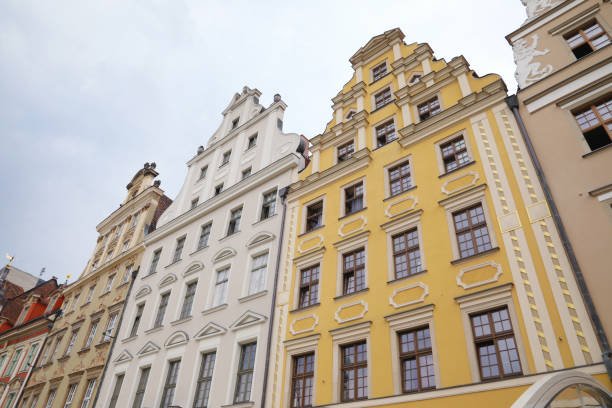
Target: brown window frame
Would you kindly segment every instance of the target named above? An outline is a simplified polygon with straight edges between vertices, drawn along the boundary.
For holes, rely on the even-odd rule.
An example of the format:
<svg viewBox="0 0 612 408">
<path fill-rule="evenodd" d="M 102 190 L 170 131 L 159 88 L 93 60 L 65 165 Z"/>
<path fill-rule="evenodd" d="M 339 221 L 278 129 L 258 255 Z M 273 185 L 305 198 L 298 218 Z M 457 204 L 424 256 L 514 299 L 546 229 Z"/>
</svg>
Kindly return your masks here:
<svg viewBox="0 0 612 408">
<path fill-rule="evenodd" d="M 366 260 L 365 247 L 359 248 L 343 254 L 342 259 L 342 294 L 345 295 L 358 292 L 362 290 L 366 289 Z M 347 267 L 347 259 L 353 256 L 352 263 L 353 267 Z M 363 257 L 363 264 L 359 266 L 357 264 L 357 260 Z M 358 280 L 362 281 L 362 285 L 358 284 Z M 363 253 L 362 257 L 357 256 L 361 253 Z M 351 277 L 352 279 L 352 285 L 351 282 Z"/>
<path fill-rule="evenodd" d="M 394 101 L 392 91 L 390 86 L 389 86 L 380 91 L 374 95 L 374 99 L 375 109 L 373 110 L 377 110 L 380 109 Z"/>
<path fill-rule="evenodd" d="M 435 381 L 435 372 L 433 375 L 433 386 L 423 386 L 422 369 L 426 367 L 430 367 L 430 364 L 422 365 L 421 357 L 431 356 L 431 367 L 434 368 L 433 353 L 431 341 L 431 334 L 429 326 L 422 326 L 413 329 L 402 331 L 397 333 L 398 339 L 399 355 L 401 374 L 401 385 L 403 393 L 411 393 L 434 389 L 436 388 Z M 417 381 L 418 385 L 416 389 L 406 389 L 406 372 L 405 361 L 414 360 L 416 364 Z M 414 337 L 414 351 L 402 352 L 402 337 L 413 333 Z M 427 332 L 427 338 L 429 342 L 429 346 L 419 347 L 419 333 L 423 333 Z"/>
<path fill-rule="evenodd" d="M 364 205 L 365 193 L 365 187 L 363 181 L 360 181 L 349 186 L 344 188 L 344 202 L 345 216 L 355 213 L 365 208 Z M 357 202 L 361 201 L 361 205 L 357 208 L 354 208 L 355 203 L 359 203 Z M 361 187 L 361 192 L 358 194 L 357 192 L 359 187 Z M 349 192 L 352 192 L 352 197 L 351 195 L 349 199 Z"/>
<path fill-rule="evenodd" d="M 523 373 L 518 347 L 514 334 L 510 312 L 507 306 L 471 313 L 469 316 L 473 339 L 476 351 L 476 355 L 481 381 L 491 380 L 500 379 L 522 375 Z M 504 340 L 512 338 L 516 355 L 516 361 L 519 366 L 519 371 L 506 374 L 503 368 L 502 359 L 500 353 L 499 340 Z M 494 347 L 499 375 L 484 376 L 481 356 L 479 352 L 479 345 L 485 344 L 492 342 Z M 507 321 L 510 326 L 510 330 L 504 330 L 500 332 L 496 332 L 495 327 L 495 322 L 492 316 L 495 313 L 505 311 L 507 315 Z M 487 316 L 488 323 L 490 330 L 490 334 L 486 335 L 477 336 L 474 321 L 475 317 L 481 317 Z"/>
<path fill-rule="evenodd" d="M 464 258 L 485 252 L 493 248 L 491 238 L 491 236 L 487 222 L 485 211 L 483 204 L 480 202 L 452 213 L 453 225 L 454 226 L 457 243 L 457 247 L 460 258 Z M 472 247 L 474 253 L 470 254 L 463 254 L 461 247 L 461 243 L 459 236 L 468 232 L 470 232 Z M 477 239 L 480 238 L 475 236 L 474 232 L 475 230 L 483 227 L 484 225 L 488 239 L 488 247 L 481 250 L 478 249 Z M 463 213 L 467 213 L 468 226 L 462 229 L 458 229 L 455 217 Z M 481 208 L 483 221 L 475 224 L 472 223 L 472 219 L 470 215 L 470 211 L 477 208 Z"/>
<path fill-rule="evenodd" d="M 303 408 L 312 407 L 312 402 L 314 398 L 313 392 L 314 384 L 314 369 L 315 363 L 314 352 L 304 353 L 306 354 L 297 355 L 292 357 L 292 374 L 291 383 L 290 408 Z M 299 397 L 296 405 L 296 386 L 300 383 L 302 393 Z M 306 389 L 305 385 L 307 382 L 310 378 L 310 385 L 309 389 L 310 393 L 307 395 L 305 391 Z M 299 367 L 298 360 L 303 360 L 303 371 L 299 373 Z M 310 403 L 306 403 L 307 397 L 310 401 Z M 310 367 L 311 371 L 308 371 L 308 367 Z"/>
<path fill-rule="evenodd" d="M 375 82 L 380 79 L 389 74 L 386 61 L 379 64 L 372 68 L 372 82 Z"/>
<path fill-rule="evenodd" d="M 405 161 L 388 169 L 389 195 L 392 197 L 403 193 L 404 192 L 409 190 L 413 187 L 413 183 L 411 171 L 411 165 L 410 161 Z M 395 192 L 393 186 L 399 180 L 399 191 Z M 396 170 L 399 173 L 394 178 L 393 174 Z M 405 180 L 408 180 L 407 186 L 403 185 Z M 404 170 L 407 166 L 407 172 Z"/>
<path fill-rule="evenodd" d="M 397 139 L 397 135 L 394 120 L 389 120 L 384 123 L 379 125 L 375 127 L 375 131 L 377 144 L 377 147 L 381 147 L 392 142 Z"/>
<path fill-rule="evenodd" d="M 319 291 L 320 264 L 316 264 L 302 269 L 300 271 L 300 282 L 298 302 L 298 308 L 303 308 L 311 306 L 319 302 L 318 289 Z M 305 272 L 308 272 L 308 281 L 304 281 Z M 316 279 L 312 277 L 316 275 Z"/>
<path fill-rule="evenodd" d="M 417 105 L 417 110 L 419 115 L 420 121 L 424 121 L 440 113 L 442 109 L 441 106 L 440 99 L 436 96 L 422 103 Z"/>
<path fill-rule="evenodd" d="M 340 346 L 340 355 L 341 365 L 340 372 L 341 390 L 340 394 L 342 403 L 343 402 L 362 400 L 368 399 L 368 374 L 367 367 L 368 369 L 367 350 L 367 341 L 364 340 Z M 345 397 L 345 387 L 344 377 L 346 372 L 353 372 L 353 386 L 354 396 L 353 398 Z M 357 397 L 358 392 L 358 376 L 357 374 L 359 369 L 365 369 L 365 374 L 366 374 L 364 383 L 365 395 L 361 397 Z M 346 363 L 345 358 L 345 350 L 350 349 L 354 349 L 353 353 L 355 358 L 353 363 Z M 365 346 L 365 360 L 358 360 L 358 353 L 357 348 L 362 345 Z"/>
<path fill-rule="evenodd" d="M 606 46 L 610 43 L 610 37 L 602 25 L 595 19 L 593 19 L 577 28 L 562 36 L 563 37 L 573 54 L 578 60 Z M 588 37 L 585 31 L 597 25 L 601 30 L 601 34 L 592 38 Z M 598 48 L 596 44 L 593 44 L 593 41 L 604 36 L 607 37 L 608 44 L 603 45 Z M 569 40 L 578 36 L 583 41 L 573 46 L 572 45 Z M 587 52 L 584 46 L 587 46 L 591 49 Z M 578 51 L 579 47 L 582 49 Z"/>
<path fill-rule="evenodd" d="M 341 145 L 337 147 L 337 159 L 338 163 L 345 161 L 351 158 L 355 152 L 354 149 L 354 141 L 352 140 L 348 142 Z"/>
<path fill-rule="evenodd" d="M 395 278 L 398 279 L 410 276 L 422 272 L 422 263 L 420 249 L 420 243 L 418 233 L 418 228 L 416 227 L 407 230 L 392 236 L 392 246 L 394 265 Z M 406 264 L 406 274 L 400 275 L 397 267 L 399 258 L 403 256 Z M 414 270 L 410 264 L 410 254 L 416 253 L 418 257 L 418 267 Z M 396 239 L 403 238 L 404 242 L 403 246 L 404 248 L 400 250 L 397 250 Z M 416 245 L 409 245 L 409 242 L 414 240 L 416 237 Z"/>
<path fill-rule="evenodd" d="M 580 109 L 573 111 L 572 114 L 585 140 L 591 151 L 595 151 L 596 150 L 612 144 L 612 131 L 609 126 L 612 126 L 612 95 L 607 95 L 599 99 Z M 610 141 L 604 145 L 592 146 L 586 134 L 601 127 L 605 131 Z M 591 124 L 591 122 L 586 115 L 590 111 L 594 115 L 598 122 L 597 124 Z M 605 120 L 598 106 L 602 106 L 607 112 L 603 113 L 608 115 L 609 119 Z M 591 125 L 585 128 L 584 129 L 580 121 L 583 119 L 585 120 L 584 124 Z"/>
<path fill-rule="evenodd" d="M 462 135 L 451 140 L 440 145 L 439 147 L 445 173 L 456 170 L 471 163 L 470 155 L 467 146 L 467 142 L 464 136 Z M 463 147 L 458 149 L 457 150 L 456 143 L 463 142 Z M 461 163 L 461 161 L 464 153 L 468 160 Z M 444 152 L 451 146 L 452 151 Z M 452 167 L 454 165 L 457 167 Z"/>
<path fill-rule="evenodd" d="M 306 206 L 306 220 L 305 231 L 308 232 L 320 227 L 323 225 L 323 200 L 321 200 Z M 317 220 L 316 225 L 310 223 L 313 220 Z M 311 209 L 318 210 L 317 212 L 311 213 Z"/>
</svg>

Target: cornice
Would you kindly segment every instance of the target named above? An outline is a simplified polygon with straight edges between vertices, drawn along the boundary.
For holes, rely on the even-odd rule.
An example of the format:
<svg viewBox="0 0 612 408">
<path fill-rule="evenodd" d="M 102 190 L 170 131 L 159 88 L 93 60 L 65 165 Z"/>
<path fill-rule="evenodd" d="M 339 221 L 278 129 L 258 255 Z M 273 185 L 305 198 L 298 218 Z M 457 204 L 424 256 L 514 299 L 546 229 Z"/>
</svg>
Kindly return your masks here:
<svg viewBox="0 0 612 408">
<path fill-rule="evenodd" d="M 356 102 L 356 99 L 360 96 L 366 96 L 366 84 L 364 81 L 360 81 L 351 87 L 349 91 L 345 93 L 339 92 L 336 97 L 332 98 L 333 103 L 332 107 L 334 111 L 340 107 L 346 107 Z"/>
<path fill-rule="evenodd" d="M 369 126 L 369 119 L 368 121 L 369 114 L 366 110 L 362 110 L 354 115 L 349 121 L 340 123 L 332 127 L 330 131 L 317 136 L 311 140 L 312 145 L 310 151 L 312 152 L 328 148 L 336 139 L 343 138 L 349 133 L 357 133 L 358 128 Z"/>
<path fill-rule="evenodd" d="M 428 43 L 423 43 L 418 45 L 416 49 L 409 55 L 405 57 L 400 58 L 391 63 L 391 66 L 394 72 L 396 71 L 403 72 L 404 70 L 408 70 L 420 64 L 423 60 L 433 58 L 433 51 Z"/>
<path fill-rule="evenodd" d="M 160 197 L 164 195 L 164 191 L 159 188 L 152 185 L 148 187 L 141 193 L 114 211 L 96 226 L 96 230 L 100 233 L 110 224 L 114 225 L 118 221 L 122 221 L 125 217 L 155 198 L 159 199 Z"/>
<path fill-rule="evenodd" d="M 349 60 L 353 67 L 354 68 L 360 65 L 367 64 L 372 57 L 373 56 L 391 48 L 396 43 L 401 43 L 405 36 L 403 32 L 398 28 L 394 28 L 374 37 L 369 40 L 367 44 L 359 49 Z"/>
</svg>

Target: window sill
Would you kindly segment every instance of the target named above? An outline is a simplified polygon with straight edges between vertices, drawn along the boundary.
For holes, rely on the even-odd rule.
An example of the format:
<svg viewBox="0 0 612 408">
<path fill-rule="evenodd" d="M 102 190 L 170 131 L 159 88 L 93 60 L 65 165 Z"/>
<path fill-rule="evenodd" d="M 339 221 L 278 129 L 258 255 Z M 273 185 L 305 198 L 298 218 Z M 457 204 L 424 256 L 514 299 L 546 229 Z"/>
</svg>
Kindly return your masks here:
<svg viewBox="0 0 612 408">
<path fill-rule="evenodd" d="M 375 110 L 370 111 L 370 114 L 373 114 L 383 109 L 387 106 L 395 102 L 395 99 L 392 99 L 392 100 L 381 106 L 374 109 Z"/>
<path fill-rule="evenodd" d="M 125 282 L 123 282 L 116 288 L 120 288 L 126 286 L 128 284 L 129 284 L 130 281 L 129 280 Z"/>
<path fill-rule="evenodd" d="M 389 196 L 383 199 L 382 201 L 384 202 L 395 199 L 399 197 L 408 192 L 415 190 L 417 187 L 415 184 L 407 189 L 395 195 Z"/>
<path fill-rule="evenodd" d="M 252 224 L 254 226 L 258 225 L 259 224 L 263 223 L 277 216 L 277 213 L 274 214 L 264 219 L 261 219 Z"/>
<path fill-rule="evenodd" d="M 108 291 L 103 293 L 98 297 L 100 298 L 104 297 L 110 293 L 112 292 L 110 291 Z"/>
<path fill-rule="evenodd" d="M 200 248 L 196 249 L 197 250 L 189 254 L 190 256 L 200 252 L 203 251 L 209 247 L 210 246 L 206 245 Z"/>
<path fill-rule="evenodd" d="M 612 147 L 612 142 L 604 146 L 594 150 L 582 155 L 582 158 L 585 158 L 590 156 L 596 153 L 606 149 Z"/>
<path fill-rule="evenodd" d="M 494 247 L 492 248 L 482 252 L 478 253 L 462 258 L 456 259 L 449 262 L 453 265 L 455 265 L 460 264 L 467 261 L 483 256 L 489 255 L 492 253 L 499 251 L 501 249 L 498 247 Z"/>
<path fill-rule="evenodd" d="M 369 290 L 369 288 L 365 288 L 358 291 L 353 292 L 337 296 L 332 299 L 335 301 L 342 300 L 348 298 L 360 295 L 368 292 Z"/>
<path fill-rule="evenodd" d="M 238 230 L 230 234 L 225 235 L 225 236 L 218 240 L 218 242 L 221 242 L 230 238 L 233 237 L 241 232 L 242 231 Z"/>
<path fill-rule="evenodd" d="M 354 215 L 363 211 L 367 210 L 367 206 L 360 209 L 349 214 L 344 215 L 338 218 L 338 221 L 348 218 Z"/>
<path fill-rule="evenodd" d="M 263 290 L 240 298 L 238 299 L 239 303 L 244 303 L 256 298 L 258 298 L 266 295 L 268 292 L 267 290 Z"/>
<path fill-rule="evenodd" d="M 228 307 L 228 305 L 227 303 L 223 303 L 223 304 L 213 307 L 212 307 L 201 312 L 203 316 L 204 315 L 207 315 L 224 309 Z"/>
<path fill-rule="evenodd" d="M 256 404 L 254 402 L 250 401 L 246 402 L 238 402 L 233 404 L 225 405 L 221 405 L 221 408 L 245 408 L 252 407 Z"/>
<path fill-rule="evenodd" d="M 289 311 L 289 313 L 293 314 L 301 312 L 307 310 L 315 308 L 319 306 L 320 306 L 320 302 L 318 302 L 301 308 L 297 308 Z"/>
<path fill-rule="evenodd" d="M 81 355 L 89 351 L 90 351 L 90 347 L 87 347 L 83 348 L 77 351 L 77 354 Z"/>
<path fill-rule="evenodd" d="M 110 340 L 106 340 L 106 341 L 101 342 L 95 345 L 95 348 L 101 348 L 110 344 L 111 342 Z"/>
<path fill-rule="evenodd" d="M 131 336 L 123 339 L 120 341 L 124 344 L 130 342 L 134 340 L 139 336 L 135 335 L 133 336 Z"/>
<path fill-rule="evenodd" d="M 62 362 L 68 360 L 70 356 L 71 355 L 64 355 L 64 356 L 57 358 L 58 363 L 59 362 Z"/>
<path fill-rule="evenodd" d="M 191 320 L 192 320 L 192 316 L 190 314 L 190 316 L 177 320 L 170 322 L 171 327 L 172 326 L 175 326 Z"/>
<path fill-rule="evenodd" d="M 176 264 L 180 263 L 182 260 L 182 258 L 172 262 L 164 267 L 164 268 L 168 268 L 174 266 Z"/>
<path fill-rule="evenodd" d="M 160 331 L 162 330 L 164 326 L 163 325 L 159 325 L 161 326 L 154 327 L 145 331 L 145 334 L 150 334 L 155 332 Z"/>
<path fill-rule="evenodd" d="M 144 275 L 141 279 L 143 280 L 147 278 L 156 274 L 158 272 L 156 271 L 150 273 L 146 275 Z"/>
<path fill-rule="evenodd" d="M 228 162 L 223 163 L 218 167 L 219 169 L 224 167 L 228 165 L 229 164 L 229 160 Z"/>
<path fill-rule="evenodd" d="M 421 270 L 421 271 L 414 273 L 404 277 L 392 279 L 392 280 L 387 281 L 387 284 L 393 284 L 399 282 L 405 281 L 417 276 L 421 275 L 427 272 L 427 270 Z"/>
<path fill-rule="evenodd" d="M 471 161 L 461 166 L 447 172 L 439 175 L 438 178 L 442 178 L 448 175 L 459 171 L 475 163 L 474 159 L 473 161 L 472 159 Z"/>
<path fill-rule="evenodd" d="M 325 228 L 325 225 L 320 225 L 316 227 L 305 232 L 304 232 L 297 236 L 299 238 L 300 238 L 315 231 Z"/>
<path fill-rule="evenodd" d="M 389 71 L 382 76 L 377 79 L 376 79 L 371 82 L 370 82 L 368 86 L 370 86 L 383 79 L 392 73 Z M 380 65 L 382 65 L 381 63 Z"/>
</svg>

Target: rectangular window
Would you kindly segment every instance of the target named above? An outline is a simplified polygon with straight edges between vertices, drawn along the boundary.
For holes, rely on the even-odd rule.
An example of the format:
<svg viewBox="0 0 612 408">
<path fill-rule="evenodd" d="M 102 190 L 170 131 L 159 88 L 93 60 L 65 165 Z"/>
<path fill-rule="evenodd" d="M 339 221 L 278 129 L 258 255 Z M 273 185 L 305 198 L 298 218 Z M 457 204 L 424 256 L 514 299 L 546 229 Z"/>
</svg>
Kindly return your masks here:
<svg viewBox="0 0 612 408">
<path fill-rule="evenodd" d="M 39 394 L 35 394 L 37 395 L 34 395 L 32 400 L 29 406 L 29 408 L 35 408 L 38 402 L 39 398 Z M 25 403 L 24 406 L 25 408 Z"/>
<path fill-rule="evenodd" d="M 53 404 L 54 399 L 56 394 L 56 389 L 52 389 L 49 393 L 46 404 L 45 403 L 45 408 L 51 408 Z"/>
<path fill-rule="evenodd" d="M 200 179 L 204 179 L 206 176 L 208 168 L 208 166 L 203 166 L 200 170 L 199 180 Z"/>
<path fill-rule="evenodd" d="M 594 20 L 592 20 L 581 27 L 565 35 L 564 37 L 576 58 L 579 59 L 610 44 L 610 40 L 608 36 L 601 26 Z"/>
<path fill-rule="evenodd" d="M 263 220 L 275 215 L 276 203 L 277 190 L 275 188 L 274 190 L 264 194 L 263 197 L 263 202 L 262 204 L 260 220 Z"/>
<path fill-rule="evenodd" d="M 158 249 L 153 253 L 153 256 L 149 270 L 149 275 L 155 273 L 156 271 L 157 265 L 159 261 L 161 254 L 162 248 Z"/>
<path fill-rule="evenodd" d="M 266 274 L 267 268 L 268 253 L 266 253 L 252 258 L 252 266 L 250 278 L 249 291 L 249 295 L 263 291 L 265 287 Z"/>
<path fill-rule="evenodd" d="M 440 145 L 440 148 L 445 170 L 447 172 L 451 171 L 470 163 L 470 159 L 465 141 L 463 135 L 444 144 Z"/>
<path fill-rule="evenodd" d="M 184 319 L 191 316 L 191 312 L 197 286 L 197 282 L 191 282 L 187 287 L 183 304 L 180 316 L 180 319 Z"/>
<path fill-rule="evenodd" d="M 229 163 L 231 155 L 231 150 L 227 151 L 228 152 L 223 153 L 221 166 L 225 165 L 225 164 Z"/>
<path fill-rule="evenodd" d="M 207 408 L 208 406 L 209 395 L 211 387 L 213 372 L 215 363 L 216 353 L 214 352 L 202 354 L 201 365 L 198 378 L 193 408 Z"/>
<path fill-rule="evenodd" d="M 30 365 L 34 358 L 34 357 L 39 345 L 40 344 L 36 343 L 31 346 L 25 360 L 24 361 L 20 370 L 21 372 L 27 371 L 30 369 Z"/>
<path fill-rule="evenodd" d="M 108 279 L 107 284 L 103 293 L 104 294 L 110 292 L 112 288 L 113 283 L 115 278 L 115 274 L 111 274 Z"/>
<path fill-rule="evenodd" d="M 116 228 L 115 233 L 115 238 L 119 237 L 119 235 L 120 235 L 124 225 L 123 223 L 121 224 Z"/>
<path fill-rule="evenodd" d="M 99 322 L 100 321 L 94 321 L 96 322 L 92 322 L 89 334 L 86 341 L 84 348 L 85 349 L 89 348 L 91 345 L 95 336 Z"/>
<path fill-rule="evenodd" d="M 310 231 L 321 226 L 322 226 L 323 206 L 323 201 L 319 201 L 319 202 L 309 205 L 306 210 L 306 232 Z"/>
<path fill-rule="evenodd" d="M 105 342 L 110 341 L 114 331 L 118 316 L 117 312 L 109 317 L 109 320 L 107 325 L 107 329 L 105 330 L 102 342 L 104 343 Z"/>
<path fill-rule="evenodd" d="M 198 243 L 198 249 L 201 249 L 207 246 L 211 231 L 212 223 L 208 223 L 208 224 L 202 226 L 201 228 L 201 232 Z"/>
<path fill-rule="evenodd" d="M 133 267 L 133 264 L 131 264 L 127 266 L 126 267 L 124 275 L 122 282 L 122 284 L 126 284 L 129 280 L 131 276 Z"/>
<path fill-rule="evenodd" d="M 185 235 L 177 240 L 175 251 L 173 258 L 173 263 L 178 261 L 181 260 L 182 251 L 183 249 L 186 238 Z"/>
<path fill-rule="evenodd" d="M 363 199 L 364 193 L 363 182 L 359 182 L 344 189 L 345 197 L 345 215 L 348 215 L 363 209 L 363 205 L 364 201 Z"/>
<path fill-rule="evenodd" d="M 585 108 L 573 113 L 576 120 L 591 151 L 599 149 L 612 143 L 612 100 L 609 95 L 603 100 L 596 102 Z"/>
<path fill-rule="evenodd" d="M 130 227 L 131 228 L 135 227 L 137 223 L 138 217 L 139 219 L 139 215 L 138 213 L 133 215 Z"/>
<path fill-rule="evenodd" d="M 363 399 L 367 399 L 368 395 L 367 351 L 367 345 L 365 341 L 348 345 L 341 346 L 341 375 L 342 385 L 341 398 L 343 402 Z"/>
<path fill-rule="evenodd" d="M 226 303 L 227 291 L 229 271 L 231 269 L 228 267 L 217 272 L 216 280 L 215 285 L 215 291 L 213 301 L 213 307 Z"/>
<path fill-rule="evenodd" d="M 256 342 L 246 344 L 241 346 L 241 352 L 237 376 L 235 394 L 234 399 L 234 403 L 246 402 L 250 401 L 251 395 L 251 390 L 256 352 Z"/>
<path fill-rule="evenodd" d="M 215 196 L 221 193 L 223 189 L 223 185 L 225 184 L 222 183 L 218 185 L 215 188 L 215 192 L 214 194 Z"/>
<path fill-rule="evenodd" d="M 78 333 L 78 331 L 74 331 L 71 336 L 70 341 L 66 349 L 64 356 L 69 356 L 74 345 L 75 344 Z"/>
<path fill-rule="evenodd" d="M 248 143 L 247 150 L 248 150 L 256 146 L 257 140 L 257 134 L 254 134 L 248 138 Z"/>
<path fill-rule="evenodd" d="M 71 305 L 71 307 L 69 311 L 69 313 L 74 311 L 76 306 L 78 302 L 78 297 L 79 299 L 80 294 L 77 294 L 74 299 Z"/>
<path fill-rule="evenodd" d="M 64 408 L 68 408 L 70 407 L 76 391 L 78 384 L 76 383 L 70 385 L 66 399 L 64 406 Z"/>
<path fill-rule="evenodd" d="M 84 397 L 81 404 L 81 408 L 88 408 L 93 395 L 93 391 L 96 383 L 96 379 L 92 379 L 88 381 Z"/>
<path fill-rule="evenodd" d="M 180 360 L 170 361 L 168 371 L 164 387 L 160 408 L 169 408 L 172 404 L 176 387 L 180 365 Z"/>
<path fill-rule="evenodd" d="M 403 332 L 398 334 L 399 340 L 399 354 L 402 378 L 402 391 L 405 393 L 425 390 L 435 388 L 435 377 L 430 333 L 429 328 L 425 327 Z"/>
<path fill-rule="evenodd" d="M 137 306 L 137 309 L 133 324 L 130 333 L 130 337 L 134 337 L 137 335 L 139 326 L 142 316 L 144 309 L 145 303 L 142 303 Z"/>
<path fill-rule="evenodd" d="M 95 290 L 95 284 L 93 287 L 92 285 L 89 289 L 88 295 L 85 304 L 90 303 L 92 298 Z"/>
<path fill-rule="evenodd" d="M 156 317 L 154 325 L 155 329 L 156 327 L 160 327 L 162 326 L 165 314 L 169 299 L 170 294 L 169 292 L 162 295 L 161 298 Z"/>
<path fill-rule="evenodd" d="M 141 408 L 148 381 L 150 370 L 150 366 L 145 368 L 141 368 L 139 380 L 135 395 L 134 402 L 133 400 L 132 408 Z"/>
<path fill-rule="evenodd" d="M 23 351 L 23 349 L 19 349 L 14 352 L 9 364 L 9 365 L 4 375 L 4 377 L 11 377 L 14 371 Z"/>
<path fill-rule="evenodd" d="M 113 250 L 109 250 L 111 251 L 108 251 L 107 255 L 106 262 L 109 262 L 111 259 L 113 254 Z"/>
<path fill-rule="evenodd" d="M 440 103 L 437 97 L 435 97 L 417 106 L 418 111 L 420 120 L 423 121 L 437 114 L 441 111 Z"/>
<path fill-rule="evenodd" d="M 299 308 L 307 307 L 317 303 L 318 301 L 319 275 L 320 268 L 319 264 L 301 270 L 299 299 Z"/>
<path fill-rule="evenodd" d="M 386 88 L 374 96 L 375 100 L 375 109 L 379 109 L 391 102 L 393 100 L 390 88 Z"/>
<path fill-rule="evenodd" d="M 235 119 L 232 122 L 232 129 L 234 129 L 238 127 L 239 121 L 239 117 Z"/>
<path fill-rule="evenodd" d="M 30 308 L 30 306 L 26 306 L 23 310 L 19 317 L 19 318 L 17 321 L 17 325 L 21 324 L 24 320 Z"/>
<path fill-rule="evenodd" d="M 511 323 L 507 308 L 500 309 L 472 315 L 470 317 L 479 364 L 481 377 L 482 380 L 497 378 L 501 378 L 522 374 L 521 366 Z"/>
<path fill-rule="evenodd" d="M 314 353 L 307 354 L 293 357 L 292 383 L 291 388 L 291 408 L 295 408 L 312 407 L 313 401 L 314 369 Z"/>
<path fill-rule="evenodd" d="M 390 190 L 390 195 L 393 196 L 400 194 L 408 190 L 412 187 L 412 180 L 410 166 L 410 162 L 405 162 L 393 167 L 388 169 L 389 184 Z"/>
<path fill-rule="evenodd" d="M 387 73 L 387 67 L 386 62 L 384 62 L 372 68 L 373 82 L 378 80 L 385 76 Z"/>
<path fill-rule="evenodd" d="M 124 243 L 122 250 L 122 252 L 128 251 L 127 250 L 129 246 L 130 241 L 128 238 Z"/>
<path fill-rule="evenodd" d="M 199 198 L 196 198 L 192 200 L 190 205 L 190 209 L 195 209 L 193 208 L 197 207 L 199 200 Z"/>
<path fill-rule="evenodd" d="M 453 217 L 459 250 L 461 258 L 467 257 L 479 253 L 486 251 L 492 248 L 485 217 L 481 203 L 469 208 L 453 213 Z"/>
<path fill-rule="evenodd" d="M 277 120 L 277 128 L 282 131 L 283 127 L 283 122 L 279 117 Z"/>
<path fill-rule="evenodd" d="M 250 176 L 253 168 L 249 167 L 247 169 L 243 170 L 241 174 L 241 178 L 244 179 Z"/>
<path fill-rule="evenodd" d="M 49 361 L 49 362 L 54 361 L 59 350 L 63 337 L 58 337 L 57 341 L 56 342 L 54 350 Z"/>
<path fill-rule="evenodd" d="M 12 405 L 14 401 L 16 394 L 16 392 L 11 392 L 8 396 L 4 405 L 4 408 L 12 408 Z"/>
<path fill-rule="evenodd" d="M 115 384 L 111 398 L 109 406 L 109 408 L 116 408 L 123 382 L 124 378 L 124 374 L 119 374 L 115 380 Z"/>
<path fill-rule="evenodd" d="M 353 156 L 354 152 L 354 141 L 349 142 L 342 145 L 337 148 L 337 161 L 340 162 L 347 160 Z"/>
<path fill-rule="evenodd" d="M 343 255 L 343 294 L 350 294 L 365 289 L 365 248 L 361 248 Z"/>
<path fill-rule="evenodd" d="M 241 207 L 231 211 L 230 219 L 229 221 L 227 233 L 228 236 L 233 234 L 239 231 L 241 217 L 242 211 L 242 207 Z"/>
<path fill-rule="evenodd" d="M 395 121 L 391 120 L 380 125 L 375 128 L 377 143 L 377 147 L 383 146 L 397 139 L 394 122 Z"/>
<path fill-rule="evenodd" d="M 395 272 L 395 278 L 397 279 L 421 272 L 421 263 L 418 233 L 417 228 L 415 228 L 401 233 L 392 237 L 393 253 Z"/>
</svg>

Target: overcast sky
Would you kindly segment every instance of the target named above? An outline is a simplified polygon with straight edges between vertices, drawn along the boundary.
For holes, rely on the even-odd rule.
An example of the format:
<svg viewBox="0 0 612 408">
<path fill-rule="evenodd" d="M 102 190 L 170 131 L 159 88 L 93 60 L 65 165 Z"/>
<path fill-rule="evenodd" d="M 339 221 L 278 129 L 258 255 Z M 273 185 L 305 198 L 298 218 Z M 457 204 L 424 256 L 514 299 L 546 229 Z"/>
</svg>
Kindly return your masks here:
<svg viewBox="0 0 612 408">
<path fill-rule="evenodd" d="M 165 193 L 173 199 L 182 185 L 186 162 L 218 127 L 222 111 L 244 84 L 262 91 L 261 102 L 267 106 L 277 91 L 288 105 L 284 122 L 284 131 L 303 133 L 309 138 L 321 132 L 332 116 L 331 100 L 353 73 L 348 58 L 372 37 L 396 26 L 404 30 L 406 43 L 428 42 L 438 58 L 450 59 L 463 54 L 477 74 L 499 73 L 513 94 L 516 87 L 511 49 L 504 37 L 525 21 L 525 12 L 520 0 L 404 1 L 204 1 L 166 0 L 50 1 L 2 0 L 0 8 L 0 257 L 8 252 L 16 257 L 14 265 L 36 275 L 46 266 L 45 279 L 55 275 L 63 282 L 69 273 L 72 281 L 80 275 L 93 251 L 97 236 L 95 226 L 124 200 L 126 185 L 144 162 L 156 161 Z"/>
</svg>

